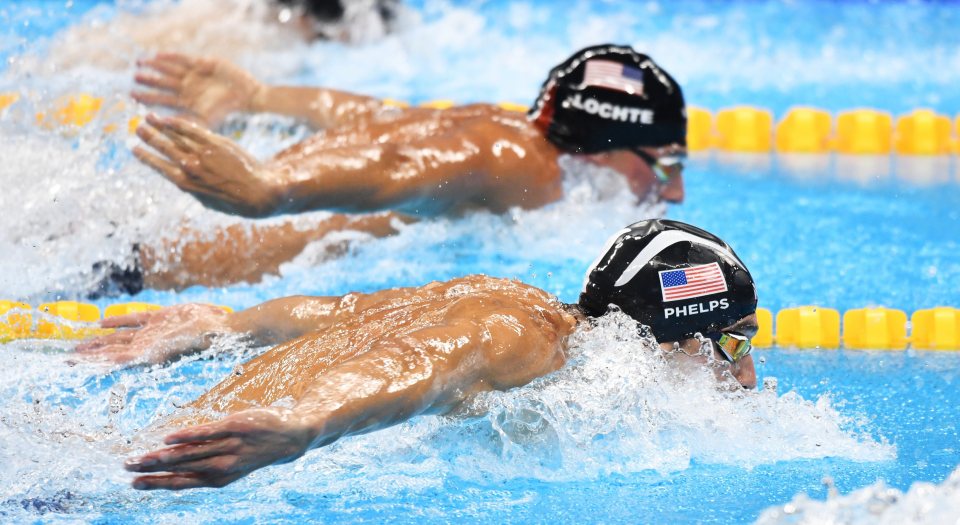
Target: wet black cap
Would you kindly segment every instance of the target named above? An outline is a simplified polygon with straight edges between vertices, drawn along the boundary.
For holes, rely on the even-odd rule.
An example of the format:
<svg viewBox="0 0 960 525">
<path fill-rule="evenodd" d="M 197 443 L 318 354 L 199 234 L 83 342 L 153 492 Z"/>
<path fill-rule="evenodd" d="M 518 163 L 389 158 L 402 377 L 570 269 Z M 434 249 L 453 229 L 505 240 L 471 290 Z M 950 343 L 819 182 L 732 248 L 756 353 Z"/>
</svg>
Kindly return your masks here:
<svg viewBox="0 0 960 525">
<path fill-rule="evenodd" d="M 677 221 L 656 219 L 638 222 L 620 231 L 609 240 L 601 255 L 590 268 L 578 304 L 586 314 L 595 317 L 604 315 L 612 304 L 642 324 L 649 326 L 658 341 L 677 341 L 691 337 L 697 332 L 704 334 L 717 331 L 756 311 L 757 297 L 754 282 L 747 268 L 731 248 L 719 238 L 699 228 Z"/>
<path fill-rule="evenodd" d="M 674 79 L 647 56 L 627 46 L 605 44 L 582 49 L 552 70 L 529 113 L 530 117 L 552 143 L 567 152 L 589 154 L 619 149 L 675 144 L 686 145 L 686 114 L 682 91 Z"/>
</svg>

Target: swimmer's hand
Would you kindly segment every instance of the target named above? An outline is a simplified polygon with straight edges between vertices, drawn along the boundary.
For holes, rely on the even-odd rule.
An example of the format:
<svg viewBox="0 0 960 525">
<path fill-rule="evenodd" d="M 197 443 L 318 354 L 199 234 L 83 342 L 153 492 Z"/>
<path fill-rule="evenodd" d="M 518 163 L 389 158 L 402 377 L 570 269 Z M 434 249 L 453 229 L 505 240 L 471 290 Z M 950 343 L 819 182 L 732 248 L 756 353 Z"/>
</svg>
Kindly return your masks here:
<svg viewBox="0 0 960 525">
<path fill-rule="evenodd" d="M 249 217 L 264 217 L 275 213 L 279 202 L 279 192 L 269 181 L 260 162 L 232 141 L 183 118 L 161 118 L 152 114 L 137 128 L 137 135 L 160 155 L 140 146 L 135 147 L 133 153 L 140 160 L 167 178 L 182 190 L 192 194 L 207 207 L 228 213 Z"/>
<path fill-rule="evenodd" d="M 174 53 L 161 53 L 151 58 L 137 62 L 140 69 L 135 76 L 135 81 L 141 86 L 155 89 L 144 91 L 135 91 L 130 94 L 134 99 L 144 104 L 164 106 L 187 112 L 201 119 L 210 127 L 218 126 L 231 112 L 250 111 L 254 98 L 265 87 L 247 72 L 224 60 L 193 57 Z"/>
<path fill-rule="evenodd" d="M 167 362 L 179 356 L 203 350 L 209 347 L 214 336 L 232 331 L 228 325 L 228 314 L 218 306 L 199 304 L 184 304 L 150 312 L 143 312 L 107 318 L 101 321 L 101 327 L 119 329 L 115 333 L 93 339 L 77 346 L 76 351 L 80 356 L 93 360 L 105 360 L 120 364 L 132 363 L 159 364 Z"/>
<path fill-rule="evenodd" d="M 133 482 L 133 487 L 142 490 L 166 489 L 175 490 L 203 487 L 222 487 L 262 467 L 292 461 L 300 457 L 311 445 L 312 431 L 291 410 L 266 408 L 242 411 L 217 422 L 186 428 L 166 436 L 164 443 L 169 446 L 126 461 L 123 467 L 131 472 L 156 474 L 138 476 Z"/>
</svg>

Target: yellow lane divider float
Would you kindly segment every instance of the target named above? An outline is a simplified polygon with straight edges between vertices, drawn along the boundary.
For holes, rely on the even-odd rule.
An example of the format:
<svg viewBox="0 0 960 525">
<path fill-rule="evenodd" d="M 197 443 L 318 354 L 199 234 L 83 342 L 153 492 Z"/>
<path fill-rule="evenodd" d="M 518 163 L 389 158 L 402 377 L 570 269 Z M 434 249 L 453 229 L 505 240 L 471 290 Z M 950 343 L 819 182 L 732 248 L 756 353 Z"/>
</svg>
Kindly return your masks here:
<svg viewBox="0 0 960 525">
<path fill-rule="evenodd" d="M 701 107 L 691 106 L 687 108 L 688 124 L 688 147 L 692 152 L 715 148 L 725 151 L 747 153 L 763 153 L 767 152 L 821 154 L 831 152 L 858 155 L 885 155 L 893 152 L 903 155 L 941 155 L 960 152 L 960 115 L 956 116 L 953 124 L 948 116 L 921 108 L 900 116 L 895 120 L 889 112 L 866 108 L 838 112 L 835 118 L 826 110 L 809 107 L 795 107 L 786 112 L 775 125 L 773 112 L 749 105 L 721 109 L 714 114 Z M 141 121 L 139 116 L 121 116 L 126 112 L 123 100 L 106 105 L 104 98 L 82 93 L 63 97 L 53 102 L 50 109 L 36 113 L 37 123 L 48 129 L 59 128 L 75 129 L 88 125 L 98 117 L 105 122 L 103 129 L 107 133 L 118 131 L 124 123 L 128 133 L 133 133 Z M 20 93 L 0 93 L 0 114 L 21 100 Z M 458 103 L 451 99 L 438 99 L 421 103 L 421 107 L 446 110 Z M 510 102 L 500 102 L 498 106 L 511 111 L 526 112 L 529 106 Z M 382 100 L 386 106 L 405 108 L 411 104 L 390 98 Z"/>
<path fill-rule="evenodd" d="M 776 341 L 777 345 L 802 348 L 838 348 L 840 341 L 840 315 L 837 310 L 812 306 L 805 306 L 796 308 L 789 308 L 779 311 L 776 316 Z"/>
<path fill-rule="evenodd" d="M 19 100 L 19 93 L 0 93 L 0 115 L 9 107 L 15 103 Z"/>
<path fill-rule="evenodd" d="M 875 307 L 849 310 L 842 315 L 842 340 L 844 348 L 879 350 L 904 350 L 909 345 L 918 350 L 951 350 L 960 351 L 960 308 L 940 307 L 915 311 L 909 322 L 906 314 L 903 310 Z M 755 347 L 769 347 L 776 343 L 779 347 L 814 348 L 831 349 L 840 347 L 841 337 L 841 317 L 838 310 L 814 306 L 804 306 L 780 310 L 776 316 L 776 336 L 771 311 L 761 308 L 757 311 L 759 330 L 753 341 Z"/>
<path fill-rule="evenodd" d="M 895 148 L 897 153 L 902 154 L 942 155 L 951 153 L 954 141 L 951 136 L 951 126 L 948 116 L 939 115 L 929 109 L 920 109 L 898 119 L 896 126 L 895 138 Z"/>
<path fill-rule="evenodd" d="M 717 146 L 724 151 L 755 153 L 766 152 L 771 150 L 773 116 L 769 110 L 745 106 L 726 109 L 718 112 L 716 120 Z"/>
<path fill-rule="evenodd" d="M 102 329 L 97 324 L 101 319 L 101 311 L 96 305 L 72 301 L 64 301 L 42 304 L 35 310 L 27 303 L 0 300 L 0 344 L 20 339 L 43 339 L 76 340 L 113 333 L 114 329 Z M 163 306 L 139 302 L 112 304 L 104 310 L 102 319 L 122 315 L 160 310 Z M 228 313 L 235 311 L 228 306 L 217 305 Z"/>
<path fill-rule="evenodd" d="M 838 310 L 814 306 L 784 308 L 774 316 L 769 309 L 757 308 L 759 330 L 753 340 L 754 347 L 763 348 L 775 345 L 785 347 L 834 349 L 841 347 L 841 325 L 843 346 L 851 349 L 904 350 L 910 342 L 915 349 L 930 350 L 960 350 L 960 308 L 940 307 L 916 311 L 908 324 L 906 313 L 900 310 L 879 307 L 848 310 L 841 316 Z M 70 301 L 63 301 L 41 305 L 36 311 L 26 303 L 0 300 L 0 344 L 19 339 L 62 339 L 73 340 L 111 333 L 112 330 L 99 328 L 95 323 L 101 319 L 99 308 L 95 305 Z M 113 304 L 104 309 L 103 318 L 159 310 L 162 306 L 141 302 Z M 232 308 L 220 305 L 226 312 L 233 312 Z M 912 337 L 908 337 L 908 330 L 912 325 Z"/>
<path fill-rule="evenodd" d="M 830 114 L 825 111 L 814 108 L 801 107 L 792 109 L 784 117 L 776 126 L 776 151 L 786 153 L 825 153 L 829 151 L 832 122 Z"/>
<path fill-rule="evenodd" d="M 944 307 L 921 310 L 914 313 L 911 319 L 913 330 L 913 348 L 935 350 L 954 350 L 960 348 L 960 309 Z"/>
</svg>

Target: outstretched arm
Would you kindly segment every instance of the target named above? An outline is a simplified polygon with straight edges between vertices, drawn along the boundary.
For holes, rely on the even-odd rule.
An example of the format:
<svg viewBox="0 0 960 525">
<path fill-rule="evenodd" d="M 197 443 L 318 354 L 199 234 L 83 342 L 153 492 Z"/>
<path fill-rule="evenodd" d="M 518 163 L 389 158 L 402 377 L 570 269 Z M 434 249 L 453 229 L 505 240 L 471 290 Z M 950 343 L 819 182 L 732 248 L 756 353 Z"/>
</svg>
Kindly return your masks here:
<svg viewBox="0 0 960 525">
<path fill-rule="evenodd" d="M 495 196 L 504 193 L 498 173 L 491 175 L 490 154 L 483 146 L 495 125 L 483 120 L 459 128 L 457 132 L 423 139 L 402 145 L 387 143 L 331 148 L 312 148 L 308 141 L 292 148 L 266 163 L 259 162 L 229 139 L 180 118 L 161 118 L 151 114 L 136 132 L 154 151 L 138 146 L 133 150 L 137 158 L 162 174 L 181 189 L 192 194 L 208 207 L 229 213 L 250 217 L 264 217 L 278 214 L 322 209 L 346 212 L 366 212 L 392 209 L 411 214 L 435 214 L 471 199 L 495 207 L 501 204 Z"/>
<path fill-rule="evenodd" d="M 202 304 L 187 304 L 168 307 L 156 311 L 135 313 L 101 320 L 101 328 L 118 329 L 115 333 L 95 338 L 78 345 L 75 350 L 80 356 L 92 360 L 104 360 L 116 363 L 160 364 L 207 349 L 217 337 L 230 334 L 248 334 L 255 345 L 274 344 L 329 325 L 336 314 L 337 297 L 315 297 L 294 296 L 269 301 L 248 309 L 230 314 L 217 306 Z"/>
<path fill-rule="evenodd" d="M 232 334 L 247 334 L 254 345 L 260 346 L 276 344 L 296 338 L 305 334 L 327 328 L 336 323 L 345 315 L 351 315 L 355 309 L 363 309 L 405 293 L 403 288 L 366 294 L 352 294 L 322 297 L 294 296 L 271 300 L 245 310 L 229 313 L 217 306 L 200 304 L 187 304 L 168 307 L 156 311 L 138 313 L 104 319 L 101 323 L 101 327 L 118 329 L 115 333 L 90 340 L 77 346 L 76 351 L 83 356 L 95 360 L 105 360 L 117 363 L 140 363 L 159 364 L 209 348 L 216 337 Z"/>
<path fill-rule="evenodd" d="M 391 213 L 357 215 L 333 215 L 307 227 L 299 227 L 290 222 L 262 225 L 254 223 L 236 224 L 210 232 L 201 232 L 185 228 L 178 230 L 176 236 L 157 243 L 141 245 L 140 250 L 145 286 L 152 289 L 181 289 L 197 285 L 212 287 L 229 285 L 240 282 L 258 282 L 266 275 L 278 275 L 280 266 L 298 256 L 309 243 L 324 239 L 327 253 L 331 258 L 340 255 L 350 243 L 346 238 L 334 237 L 336 233 L 357 232 L 379 237 L 397 234 L 396 224 L 411 222 L 410 218 Z"/>
<path fill-rule="evenodd" d="M 131 93 L 134 99 L 145 104 L 170 107 L 189 113 L 214 127 L 220 124 L 226 116 L 233 112 L 266 112 L 284 115 L 304 120 L 315 129 L 336 126 L 383 108 L 382 102 L 375 98 L 326 88 L 271 86 L 260 82 L 247 72 L 225 60 L 192 56 L 174 53 L 162 53 L 137 63 L 140 69 L 134 77 L 138 85 L 145 88 Z"/>
<path fill-rule="evenodd" d="M 401 338 L 381 340 L 377 348 L 326 371 L 309 386 L 292 409 L 264 408 L 241 411 L 222 420 L 174 432 L 165 438 L 166 447 L 126 462 L 126 469 L 143 474 L 134 480 L 135 489 L 181 489 L 199 487 L 221 487 L 263 466 L 294 460 L 310 448 L 327 445 L 344 436 L 360 434 L 393 425 L 423 413 L 446 413 L 475 392 L 516 387 L 559 368 L 564 361 L 562 336 L 570 330 L 570 322 L 545 323 L 541 314 L 532 308 L 502 308 L 480 312 L 475 308 L 461 314 L 478 316 L 447 320 L 447 324 L 414 332 Z M 227 389 L 221 384 L 205 397 Z M 317 344 L 308 338 L 291 344 Z"/>
</svg>

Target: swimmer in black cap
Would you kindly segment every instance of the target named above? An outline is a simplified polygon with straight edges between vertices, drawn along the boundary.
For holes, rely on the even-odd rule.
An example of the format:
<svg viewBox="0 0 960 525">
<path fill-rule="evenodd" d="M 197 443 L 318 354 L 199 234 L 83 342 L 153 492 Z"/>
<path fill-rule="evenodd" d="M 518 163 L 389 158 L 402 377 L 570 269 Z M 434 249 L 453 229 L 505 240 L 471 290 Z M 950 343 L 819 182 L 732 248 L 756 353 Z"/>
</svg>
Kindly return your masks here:
<svg viewBox="0 0 960 525">
<path fill-rule="evenodd" d="M 133 151 L 138 158 L 209 207 L 237 215 L 259 217 L 321 209 L 354 213 L 390 210 L 409 216 L 433 215 L 480 207 L 502 213 L 511 207 L 538 208 L 563 197 L 562 174 L 557 161 L 564 152 L 622 173 L 637 198 L 683 201 L 682 161 L 685 155 L 686 122 L 682 92 L 674 80 L 650 58 L 626 46 L 604 45 L 582 49 L 551 71 L 529 115 L 483 103 L 440 110 L 424 108 L 396 108 L 379 99 L 323 88 L 268 86 L 225 61 L 165 53 L 144 61 L 135 81 L 149 89 L 132 94 L 140 102 L 177 108 L 215 127 L 231 112 L 271 112 L 301 118 L 321 132 L 261 163 L 228 139 L 184 118 L 149 116 L 136 133 L 150 148 L 139 146 Z M 180 287 L 192 284 L 227 284 L 210 273 L 211 267 L 227 269 L 241 259 L 234 252 L 222 260 L 178 268 L 174 259 L 157 266 L 172 268 L 167 274 L 187 278 L 168 285 L 155 278 L 154 287 Z M 291 248 L 276 253 L 297 255 L 304 243 L 291 239 Z M 274 244 L 285 245 L 283 231 L 270 234 Z M 259 280 L 257 272 L 245 272 L 246 280 Z M 172 250 L 154 249 L 162 256 Z"/>
<path fill-rule="evenodd" d="M 332 443 L 342 437 L 374 431 L 422 414 L 448 414 L 477 392 L 515 388 L 562 368 L 566 362 L 568 336 L 614 305 L 652 330 L 667 358 L 711 366 L 727 385 L 757 386 L 749 340 L 756 332 L 756 293 L 750 274 L 733 251 L 715 236 L 687 224 L 652 219 L 631 225 L 613 237 L 590 269 L 578 304 L 564 304 L 543 291 L 516 281 L 476 275 L 415 287 L 333 297 L 287 297 L 231 314 L 209 305 L 184 305 L 104 320 L 103 327 L 130 328 L 79 346 L 78 353 L 119 362 L 161 363 L 208 346 L 220 334 L 246 334 L 255 344 L 276 346 L 248 362 L 188 406 L 187 412 L 164 426 L 181 428 L 165 437 L 166 447 L 127 461 L 126 468 L 141 475 L 132 482 L 137 489 L 181 489 L 199 487 L 221 487 L 263 466 L 295 460 L 309 449 Z"/>
<path fill-rule="evenodd" d="M 390 32 L 397 18 L 400 0 L 276 0 L 277 4 L 292 9 L 294 13 L 281 11 L 277 17 L 284 23 L 293 23 L 304 36 L 309 39 L 317 38 L 351 42 L 356 41 L 370 40 Z"/>
</svg>

